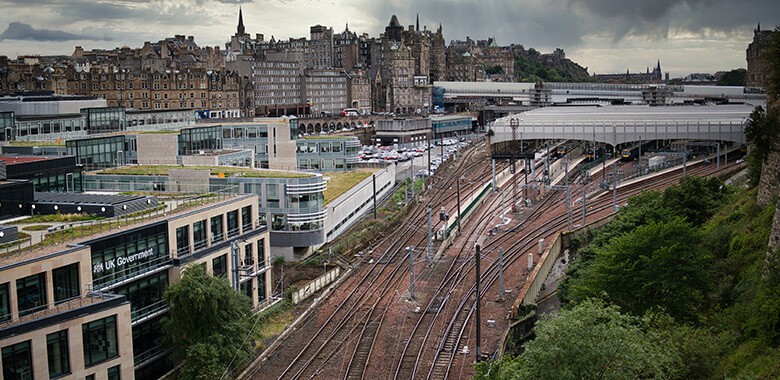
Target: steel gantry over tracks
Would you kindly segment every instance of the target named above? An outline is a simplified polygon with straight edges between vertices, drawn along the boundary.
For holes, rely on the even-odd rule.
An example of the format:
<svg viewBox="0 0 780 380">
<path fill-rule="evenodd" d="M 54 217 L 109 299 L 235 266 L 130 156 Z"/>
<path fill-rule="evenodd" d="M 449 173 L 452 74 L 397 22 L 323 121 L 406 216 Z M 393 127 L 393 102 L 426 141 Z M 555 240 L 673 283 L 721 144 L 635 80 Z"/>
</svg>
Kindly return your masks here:
<svg viewBox="0 0 780 380">
<path fill-rule="evenodd" d="M 497 119 L 492 125 L 494 135 L 491 139 L 491 144 L 512 140 L 514 126 L 514 136 L 521 135 L 524 140 L 541 140 L 550 139 L 591 141 L 615 145 L 643 140 L 702 140 L 729 141 L 740 144 L 745 143 L 744 128 L 754 107 L 745 105 L 729 105 L 687 106 L 659 106 L 553 107 L 541 108 Z"/>
</svg>

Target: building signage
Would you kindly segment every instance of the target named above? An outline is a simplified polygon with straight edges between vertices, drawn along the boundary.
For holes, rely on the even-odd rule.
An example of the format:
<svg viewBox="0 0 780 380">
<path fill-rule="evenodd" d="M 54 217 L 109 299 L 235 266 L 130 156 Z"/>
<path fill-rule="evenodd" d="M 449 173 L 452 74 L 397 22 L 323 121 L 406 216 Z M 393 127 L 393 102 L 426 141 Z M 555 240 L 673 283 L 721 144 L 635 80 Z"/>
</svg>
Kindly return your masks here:
<svg viewBox="0 0 780 380">
<path fill-rule="evenodd" d="M 93 274 L 99 274 L 107 270 L 112 270 L 116 268 L 120 268 L 126 264 L 130 264 L 138 260 L 141 260 L 155 255 L 153 247 L 148 249 L 128 256 L 119 256 L 112 259 L 97 263 L 93 264 Z"/>
</svg>

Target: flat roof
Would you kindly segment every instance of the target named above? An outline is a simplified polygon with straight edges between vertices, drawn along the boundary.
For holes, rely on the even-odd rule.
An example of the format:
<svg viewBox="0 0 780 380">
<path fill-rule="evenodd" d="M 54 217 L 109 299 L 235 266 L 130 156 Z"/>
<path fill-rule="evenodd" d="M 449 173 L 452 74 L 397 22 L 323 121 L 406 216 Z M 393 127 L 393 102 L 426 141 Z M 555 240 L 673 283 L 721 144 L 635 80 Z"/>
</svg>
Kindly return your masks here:
<svg viewBox="0 0 780 380">
<path fill-rule="evenodd" d="M 135 201 L 144 199 L 144 196 L 126 195 L 89 194 L 77 193 L 62 193 L 40 192 L 36 192 L 34 198 L 34 203 L 53 203 L 62 204 L 107 205 L 111 206 L 120 205 L 127 202 Z"/>
<path fill-rule="evenodd" d="M 603 125 L 628 125 L 639 124 L 652 125 L 656 123 L 720 123 L 744 122 L 748 117 L 755 107 L 748 105 L 708 105 L 660 106 L 638 105 L 626 105 L 624 106 L 590 107 L 584 106 L 576 106 L 544 107 L 504 117 L 500 119 L 502 123 L 510 123 L 510 119 L 516 119 L 520 125 L 586 125 L 590 124 Z"/>
<path fill-rule="evenodd" d="M 32 249 L 26 248 L 20 251 L 16 250 L 0 254 L 0 270 L 6 267 L 51 255 L 83 248 L 79 245 L 97 238 L 113 235 L 129 229 L 140 227 L 167 220 L 192 212 L 197 212 L 217 204 L 227 204 L 246 197 L 257 196 L 253 194 L 232 194 L 225 197 L 216 197 L 199 199 L 203 204 L 195 209 L 186 206 L 177 208 L 164 214 L 151 215 L 135 219 L 130 219 L 128 224 L 124 225 L 119 229 L 114 228 L 110 229 L 99 228 L 82 230 L 83 235 L 73 236 L 63 241 L 54 241 L 51 245 L 39 246 Z M 26 224 L 25 220 L 19 220 L 6 225 L 16 225 L 20 227 Z M 52 224 L 50 222 L 32 223 L 38 225 Z M 114 218 L 110 221 L 116 222 L 121 218 Z"/>
<path fill-rule="evenodd" d="M 257 169 L 246 167 L 222 166 L 191 166 L 169 165 L 132 165 L 100 170 L 95 172 L 96 174 L 115 175 L 152 175 L 167 176 L 170 170 L 209 170 L 211 175 L 217 175 L 222 172 L 225 176 L 236 175 L 240 177 L 267 178 L 307 178 L 316 176 L 316 174 L 304 172 L 288 171 L 282 171 L 263 169 Z"/>
<path fill-rule="evenodd" d="M 32 162 L 49 160 L 49 156 L 12 156 L 0 155 L 0 161 L 4 161 L 8 165 L 14 164 Z M 60 158 L 61 156 L 55 157 Z"/>
</svg>

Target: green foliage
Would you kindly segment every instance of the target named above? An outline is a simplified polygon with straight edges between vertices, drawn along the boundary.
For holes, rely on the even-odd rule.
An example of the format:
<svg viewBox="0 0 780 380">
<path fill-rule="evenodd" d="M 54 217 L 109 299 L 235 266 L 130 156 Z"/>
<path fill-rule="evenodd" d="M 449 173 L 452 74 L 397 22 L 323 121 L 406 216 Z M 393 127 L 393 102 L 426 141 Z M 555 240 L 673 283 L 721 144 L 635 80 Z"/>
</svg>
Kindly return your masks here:
<svg viewBox="0 0 780 380">
<path fill-rule="evenodd" d="M 667 222 L 655 222 L 638 228 L 615 239 L 602 248 L 597 249 L 595 258 L 591 266 L 570 287 L 570 297 L 575 300 L 593 297 L 601 297 L 635 315 L 639 316 L 651 310 L 665 310 L 674 317 L 686 320 L 695 319 L 697 309 L 703 304 L 705 294 L 710 285 L 705 272 L 711 261 L 711 256 L 698 247 L 699 237 L 691 225 L 677 217 Z"/>
<path fill-rule="evenodd" d="M 176 360 L 184 360 L 180 378 L 185 379 L 208 379 L 219 378 L 229 365 L 234 369 L 249 362 L 253 354 L 253 348 L 245 339 L 253 330 L 253 324 L 250 300 L 230 287 L 226 279 L 209 276 L 202 265 L 195 265 L 185 269 L 181 281 L 172 285 L 166 290 L 164 297 L 170 307 L 169 317 L 163 320 L 164 341 L 174 349 L 173 353 Z"/>
<path fill-rule="evenodd" d="M 477 379 L 609 379 L 654 378 L 662 379 L 671 377 L 678 358 L 672 346 L 654 334 L 644 331 L 641 327 L 642 322 L 638 319 L 622 313 L 614 306 L 608 306 L 599 301 L 587 300 L 569 310 L 562 310 L 551 318 L 540 320 L 534 330 L 537 338 L 527 344 L 523 355 L 517 358 L 509 358 L 500 363 L 485 364 L 478 367 Z"/>
<path fill-rule="evenodd" d="M 707 179 L 698 177 L 689 177 L 683 177 L 678 186 L 672 186 L 664 191 L 662 202 L 665 207 L 678 215 L 682 217 L 695 226 L 700 226 L 705 222 L 718 210 L 724 199 L 730 194 L 730 190 L 717 178 L 711 178 Z"/>
<path fill-rule="evenodd" d="M 717 85 L 722 86 L 745 86 L 747 82 L 747 70 L 744 68 L 739 68 L 726 72 L 717 83 Z"/>
<path fill-rule="evenodd" d="M 780 118 L 778 114 L 778 108 L 770 106 L 767 112 L 760 105 L 751 113 L 750 118 L 745 128 L 745 133 L 747 141 L 752 147 L 748 163 L 751 165 L 751 181 L 757 185 L 760 174 L 760 166 L 765 163 L 773 147 L 774 142 L 780 132 Z"/>
<path fill-rule="evenodd" d="M 504 71 L 502 67 L 498 65 L 494 66 L 488 66 L 484 68 L 485 72 L 487 75 L 491 75 L 504 74 Z"/>
<path fill-rule="evenodd" d="M 540 53 L 533 48 L 529 48 L 527 52 L 516 52 L 514 56 L 515 66 L 515 76 L 519 82 L 536 82 L 540 80 L 544 81 L 557 82 L 569 81 L 574 82 L 590 81 L 591 79 L 586 69 L 585 69 L 573 62 L 566 60 L 551 62 L 546 62 L 542 57 Z"/>
</svg>

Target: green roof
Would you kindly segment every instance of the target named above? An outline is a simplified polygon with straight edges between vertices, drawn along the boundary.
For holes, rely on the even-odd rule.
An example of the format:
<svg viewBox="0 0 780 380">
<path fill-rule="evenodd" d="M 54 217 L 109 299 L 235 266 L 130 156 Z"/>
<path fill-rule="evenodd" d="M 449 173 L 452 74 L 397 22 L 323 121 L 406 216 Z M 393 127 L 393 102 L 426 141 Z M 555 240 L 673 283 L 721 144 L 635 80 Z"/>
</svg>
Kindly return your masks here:
<svg viewBox="0 0 780 380">
<path fill-rule="evenodd" d="M 218 176 L 220 173 L 227 177 L 232 176 L 252 178 L 306 178 L 314 176 L 315 174 L 300 172 L 264 170 L 241 167 L 217 166 L 190 166 L 158 165 L 140 165 L 136 166 L 126 166 L 102 170 L 97 174 L 120 175 L 150 175 L 167 176 L 170 170 L 209 170 L 211 175 Z"/>
</svg>

